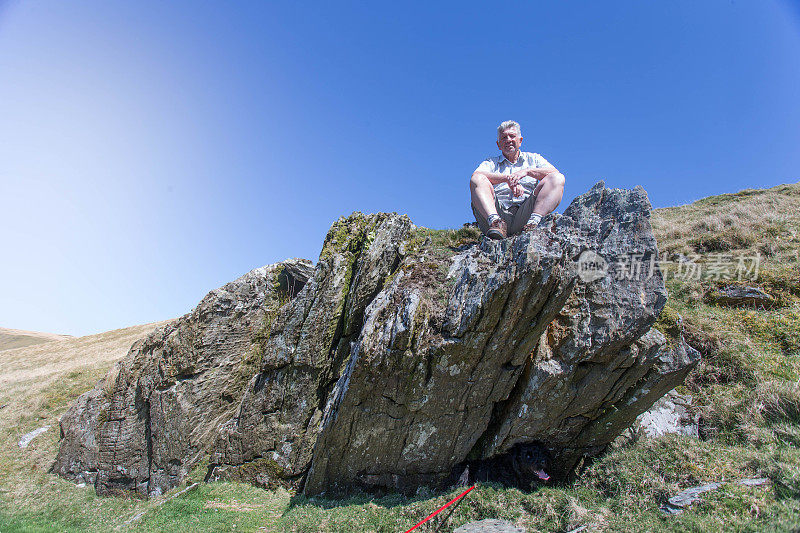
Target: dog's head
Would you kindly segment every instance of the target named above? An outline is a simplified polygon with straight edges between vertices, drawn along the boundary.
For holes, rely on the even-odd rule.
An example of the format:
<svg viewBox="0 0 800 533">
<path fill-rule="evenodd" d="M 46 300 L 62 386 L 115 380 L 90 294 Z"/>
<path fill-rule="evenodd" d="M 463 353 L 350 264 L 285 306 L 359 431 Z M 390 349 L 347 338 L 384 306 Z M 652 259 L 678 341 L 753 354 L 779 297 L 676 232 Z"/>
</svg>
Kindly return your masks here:
<svg viewBox="0 0 800 533">
<path fill-rule="evenodd" d="M 542 482 L 548 482 L 550 478 L 546 471 L 549 469 L 550 457 L 546 450 L 542 445 L 535 443 L 529 444 L 519 444 L 515 446 L 511 453 L 514 470 L 526 479 L 537 479 Z"/>
</svg>

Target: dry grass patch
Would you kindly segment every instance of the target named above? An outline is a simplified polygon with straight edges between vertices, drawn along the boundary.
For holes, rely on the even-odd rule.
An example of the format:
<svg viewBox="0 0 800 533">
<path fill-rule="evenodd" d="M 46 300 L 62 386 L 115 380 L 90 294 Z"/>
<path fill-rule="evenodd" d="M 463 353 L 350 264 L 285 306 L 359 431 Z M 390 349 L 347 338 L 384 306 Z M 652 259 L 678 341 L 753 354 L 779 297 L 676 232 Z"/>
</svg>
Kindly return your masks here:
<svg viewBox="0 0 800 533">
<path fill-rule="evenodd" d="M 82 337 L 54 341 L 0 352 L 0 411 L 2 415 L 1 434 L 21 436 L 28 431 L 47 424 L 57 424 L 57 420 L 70 402 L 89 389 L 119 360 L 127 353 L 133 342 L 143 337 L 155 328 L 170 322 L 164 321 Z"/>
<path fill-rule="evenodd" d="M 654 210 L 652 220 L 653 229 L 662 253 L 671 256 L 680 253 L 687 255 L 712 252 L 745 252 L 753 254 L 757 252 L 768 258 L 783 260 L 788 256 L 794 256 L 800 242 L 800 184 L 789 184 L 761 190 L 747 190 L 736 193 L 709 197 L 687 205 Z"/>
<path fill-rule="evenodd" d="M 204 506 L 208 509 L 221 509 L 239 512 L 252 512 L 259 511 L 260 508 L 251 504 L 239 502 L 240 501 L 234 500 L 228 502 L 216 500 L 206 501 Z"/>
<path fill-rule="evenodd" d="M 0 328 L 0 351 L 28 346 L 56 340 L 64 340 L 72 338 L 71 336 L 48 333 L 36 332 L 5 328 Z"/>
<path fill-rule="evenodd" d="M 57 340 L 37 345 L 5 350 L 0 353 L 0 387 L 33 379 L 42 380 L 70 370 L 74 371 L 81 367 L 107 363 L 121 359 L 128 351 L 133 342 L 143 337 L 155 328 L 171 321 L 164 321 L 111 331 L 82 337 Z"/>
</svg>

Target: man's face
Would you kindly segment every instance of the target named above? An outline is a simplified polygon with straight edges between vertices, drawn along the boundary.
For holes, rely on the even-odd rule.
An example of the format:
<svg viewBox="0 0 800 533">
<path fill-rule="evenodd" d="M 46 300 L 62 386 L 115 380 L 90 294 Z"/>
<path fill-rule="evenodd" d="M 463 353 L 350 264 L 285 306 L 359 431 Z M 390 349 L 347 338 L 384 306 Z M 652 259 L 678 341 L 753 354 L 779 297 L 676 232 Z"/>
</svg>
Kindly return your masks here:
<svg viewBox="0 0 800 533">
<path fill-rule="evenodd" d="M 500 134 L 497 142 L 497 146 L 505 156 L 516 154 L 520 147 L 523 139 L 519 132 L 515 128 L 510 128 L 505 130 Z"/>
</svg>

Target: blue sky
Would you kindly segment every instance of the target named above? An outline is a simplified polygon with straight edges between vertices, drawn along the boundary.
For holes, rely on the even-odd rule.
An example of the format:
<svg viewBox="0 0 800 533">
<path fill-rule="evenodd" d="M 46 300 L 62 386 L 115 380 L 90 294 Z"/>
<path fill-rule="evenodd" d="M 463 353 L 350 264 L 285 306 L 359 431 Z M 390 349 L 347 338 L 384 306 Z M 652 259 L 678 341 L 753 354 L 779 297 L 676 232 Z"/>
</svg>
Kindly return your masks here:
<svg viewBox="0 0 800 533">
<path fill-rule="evenodd" d="M 292 3 L 152 2 L 0 2 L 0 222 L 3 250 L 0 266 L 0 326 L 81 335 L 174 317 L 189 311 L 209 291 L 256 267 L 296 256 L 316 260 L 326 231 L 335 219 L 356 210 L 406 212 L 416 224 L 435 228 L 458 227 L 471 220 L 467 178 L 481 160 L 496 153 L 495 127 L 508 118 L 522 123 L 525 149 L 541 153 L 567 176 L 567 190 L 559 210 L 601 178 L 611 187 L 644 186 L 655 207 L 684 204 L 709 195 L 800 180 L 800 4 L 786 0 L 629 0 L 506 3 L 424 2 L 385 3 L 382 8 L 359 2 Z"/>
</svg>

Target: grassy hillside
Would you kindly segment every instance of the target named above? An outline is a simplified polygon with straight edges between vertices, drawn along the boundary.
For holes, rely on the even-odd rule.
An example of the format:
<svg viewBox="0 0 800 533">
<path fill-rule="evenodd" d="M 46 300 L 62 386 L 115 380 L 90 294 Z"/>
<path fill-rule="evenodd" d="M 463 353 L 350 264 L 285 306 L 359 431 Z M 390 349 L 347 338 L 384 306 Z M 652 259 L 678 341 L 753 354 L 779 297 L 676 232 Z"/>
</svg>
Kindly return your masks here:
<svg viewBox="0 0 800 533">
<path fill-rule="evenodd" d="M 19 330 L 14 329 L 0 328 L 0 351 L 34 345 L 55 340 L 65 340 L 71 338 L 70 336 Z"/>
<path fill-rule="evenodd" d="M 667 330 L 681 327 L 690 343 L 703 353 L 703 360 L 679 391 L 692 396 L 692 405 L 700 416 L 700 439 L 673 436 L 623 443 L 584 470 L 572 485 L 543 488 L 530 494 L 486 484 L 470 493 L 441 530 L 448 531 L 468 521 L 491 517 L 504 518 L 534 531 L 567 531 L 586 525 L 585 531 L 792 531 L 800 528 L 800 245 L 800 183 L 763 190 L 750 190 L 707 198 L 690 205 L 656 210 L 652 220 L 663 258 L 670 298 L 658 327 Z M 160 498 L 147 501 L 96 497 L 91 487 L 79 487 L 46 473 L 55 455 L 58 442 L 57 419 L 72 399 L 90 387 L 148 326 L 0 352 L 0 531 L 216 531 L 403 531 L 459 493 L 420 493 L 416 498 L 355 496 L 346 500 L 305 499 L 282 491 L 268 491 L 233 483 L 200 484 L 197 488 L 167 501 L 179 488 Z M 709 482 L 732 481 L 750 477 L 767 477 L 771 483 L 756 488 L 727 483 L 679 516 L 664 516 L 658 506 L 682 490 Z M 775 298 L 769 309 L 725 307 L 714 302 L 713 292 L 731 285 L 758 287 Z M 24 450 L 16 446 L 21 435 L 48 424 L 52 428 Z M 204 472 L 199 468 L 190 481 L 199 480 Z"/>
</svg>

